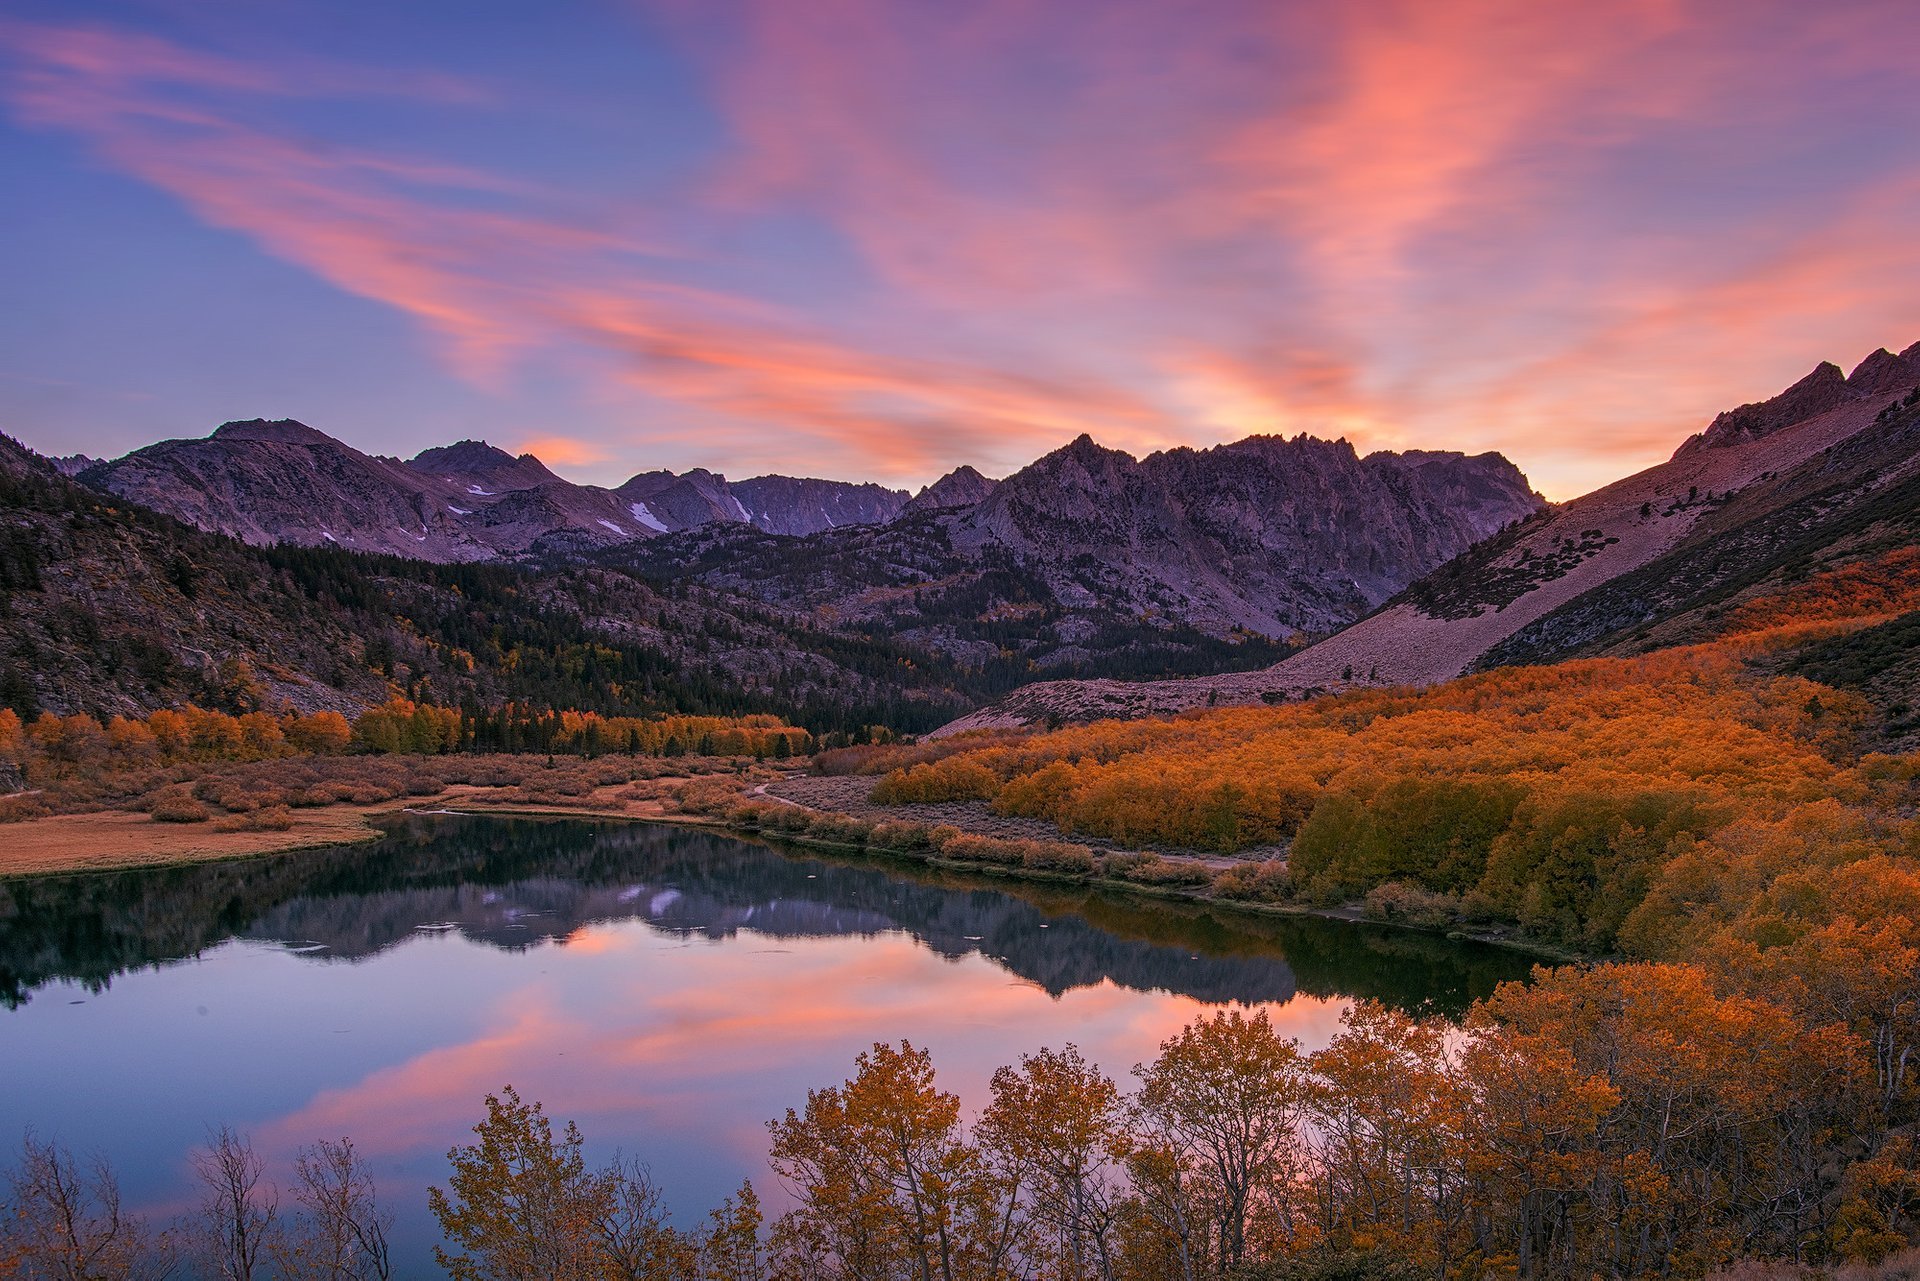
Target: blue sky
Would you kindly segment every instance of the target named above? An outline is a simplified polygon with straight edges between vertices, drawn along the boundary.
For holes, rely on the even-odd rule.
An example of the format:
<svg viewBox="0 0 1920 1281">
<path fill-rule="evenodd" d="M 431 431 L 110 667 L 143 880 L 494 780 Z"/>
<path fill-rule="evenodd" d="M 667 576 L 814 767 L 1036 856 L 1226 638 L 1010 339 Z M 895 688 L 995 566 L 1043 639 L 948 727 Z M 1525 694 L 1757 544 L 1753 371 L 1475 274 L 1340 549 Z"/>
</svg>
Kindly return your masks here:
<svg viewBox="0 0 1920 1281">
<path fill-rule="evenodd" d="M 1082 432 L 1134 452 L 1270 433 L 1344 436 L 1364 448 L 1501 449 L 1553 497 L 1567 497 L 1661 458 L 1720 409 L 1772 393 L 1814 365 L 1920 339 L 1920 123 L 1897 4 L 1553 3 L 1060 3 L 717 0 L 707 3 L 16 2 L 0 18 L 0 386 L 0 428 L 44 451 L 109 454 L 239 417 L 296 417 L 369 451 L 401 454 L 467 435 L 533 451 L 574 478 L 612 482 L 649 467 L 791 472 L 917 484 L 965 461 L 1001 474 Z"/>
</svg>

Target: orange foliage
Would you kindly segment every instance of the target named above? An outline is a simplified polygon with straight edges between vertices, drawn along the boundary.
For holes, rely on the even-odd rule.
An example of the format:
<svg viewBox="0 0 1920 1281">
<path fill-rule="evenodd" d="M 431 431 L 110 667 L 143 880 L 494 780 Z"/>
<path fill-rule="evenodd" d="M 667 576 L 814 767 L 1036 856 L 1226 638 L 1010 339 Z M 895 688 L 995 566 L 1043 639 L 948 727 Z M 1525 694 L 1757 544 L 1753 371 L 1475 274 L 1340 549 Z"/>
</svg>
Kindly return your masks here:
<svg viewBox="0 0 1920 1281">
<path fill-rule="evenodd" d="M 1729 615 L 1723 633 L 1728 636 L 1759 632 L 1778 626 L 1829 620 L 1872 620 L 1920 609 L 1920 547 L 1904 547 L 1811 577 L 1808 581 L 1743 605 Z"/>
</svg>

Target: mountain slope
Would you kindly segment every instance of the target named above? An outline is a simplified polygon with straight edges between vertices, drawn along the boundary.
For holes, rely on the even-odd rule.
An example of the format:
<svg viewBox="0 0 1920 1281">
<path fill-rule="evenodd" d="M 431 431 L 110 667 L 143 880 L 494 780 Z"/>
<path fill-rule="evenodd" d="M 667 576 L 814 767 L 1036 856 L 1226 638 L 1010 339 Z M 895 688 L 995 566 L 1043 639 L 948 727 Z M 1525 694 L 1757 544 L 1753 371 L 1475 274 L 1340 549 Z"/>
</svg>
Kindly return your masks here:
<svg viewBox="0 0 1920 1281">
<path fill-rule="evenodd" d="M 1706 594 L 1761 564 L 1791 527 L 1806 546 L 1831 545 L 1837 534 L 1835 511 L 1880 488 L 1895 507 L 1906 501 L 1887 484 L 1912 462 L 1914 443 L 1888 428 L 1900 401 L 1920 383 L 1920 343 L 1898 355 L 1877 351 L 1847 376 L 1826 364 L 1775 398 L 1730 411 L 1680 447 L 1670 461 L 1548 510 L 1476 546 L 1356 624 L 1264 671 L 1187 681 L 1034 685 L 947 728 L 1168 713 L 1200 706 L 1279 700 L 1350 684 L 1428 684 L 1482 666 L 1594 652 L 1623 629 L 1639 629 L 1679 607 L 1687 589 Z M 1838 481 L 1838 468 L 1852 477 L 1855 499 L 1821 494 Z M 1636 584 L 1662 603 L 1634 600 Z"/>
<path fill-rule="evenodd" d="M 194 702 L 232 712 L 275 707 L 353 711 L 399 692 L 439 703 L 517 701 L 603 711 L 780 712 L 822 729 L 885 723 L 909 727 L 936 724 L 979 698 L 953 666 L 888 641 L 798 621 L 771 608 L 697 588 L 661 590 L 618 570 L 567 565 L 543 571 L 508 565 L 441 565 L 320 547 L 255 547 L 194 528 L 71 482 L 44 459 L 0 435 L 0 684 L 0 703 L 26 715 L 85 711 L 102 717 Z"/>
<path fill-rule="evenodd" d="M 1138 460 L 1083 437 L 995 485 L 972 473 L 947 476 L 889 524 L 834 531 L 801 540 L 774 539 L 716 524 L 613 553 L 657 577 L 694 580 L 834 621 L 883 629 L 966 662 L 980 664 L 1009 649 L 1027 655 L 1036 669 L 1113 662 L 1120 651 L 1142 652 L 1156 634 L 1193 654 L 1202 638 L 1235 643 L 1240 659 L 1304 633 L 1332 630 L 1380 603 L 1420 574 L 1540 505 L 1519 472 L 1503 458 L 1419 453 L 1358 456 L 1346 442 L 1257 438 L 1204 451 L 1175 450 Z"/>
</svg>

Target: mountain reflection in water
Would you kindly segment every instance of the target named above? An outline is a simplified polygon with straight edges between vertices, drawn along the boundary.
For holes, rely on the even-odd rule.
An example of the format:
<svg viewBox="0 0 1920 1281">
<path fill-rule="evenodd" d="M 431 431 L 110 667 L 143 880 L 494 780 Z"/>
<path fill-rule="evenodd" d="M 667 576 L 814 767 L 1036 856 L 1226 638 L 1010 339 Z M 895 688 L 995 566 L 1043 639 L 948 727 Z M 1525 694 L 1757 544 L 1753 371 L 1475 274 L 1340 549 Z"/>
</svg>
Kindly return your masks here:
<svg viewBox="0 0 1920 1281">
<path fill-rule="evenodd" d="M 131 1208 L 166 1219 L 194 1196 L 189 1154 L 214 1125 L 249 1133 L 274 1182 L 287 1188 L 295 1152 L 318 1138 L 353 1137 L 396 1213 L 396 1276 L 435 1276 L 426 1188 L 445 1178 L 448 1147 L 469 1140 L 484 1095 L 509 1083 L 582 1129 L 595 1164 L 619 1150 L 653 1165 L 678 1222 L 689 1227 L 749 1176 L 777 1213 L 785 1193 L 766 1168 L 766 1122 L 849 1072 L 855 1055 L 879 1040 L 909 1040 L 934 1054 L 941 1084 L 977 1107 L 995 1070 L 1041 1047 L 1072 1043 L 1121 1082 L 1190 1019 L 1230 1001 L 1263 1011 L 1307 1052 L 1326 1044 L 1352 996 L 1447 1014 L 1527 968 L 1522 958 L 1492 948 L 1338 922 L 1260 917 L 1183 902 L 943 873 L 879 858 L 836 857 L 669 825 L 419 817 L 379 842 L 221 864 L 0 882 L 0 1010 L 0 1144 L 25 1130 L 113 1159 Z"/>
<path fill-rule="evenodd" d="M 979 954 L 1055 996 L 1104 981 L 1142 992 L 1166 992 L 1206 1002 L 1285 1002 L 1296 994 L 1374 997 L 1419 1012 L 1455 1013 L 1501 980 L 1525 974 L 1525 961 L 1497 949 L 1347 923 L 1260 917 L 1187 903 L 944 873 L 890 860 L 833 858 L 692 829 L 646 824 L 422 817 L 406 820 L 380 842 L 255 860 L 0 883 L 0 1001 L 16 1006 L 47 982 L 70 978 L 98 991 L 123 973 L 193 956 L 231 937 L 280 943 L 318 964 L 362 961 L 424 931 L 455 930 L 469 940 L 513 952 L 568 938 L 593 923 L 639 920 L 660 933 L 719 940 L 747 931 L 775 940 L 903 933 L 949 960 Z"/>
</svg>

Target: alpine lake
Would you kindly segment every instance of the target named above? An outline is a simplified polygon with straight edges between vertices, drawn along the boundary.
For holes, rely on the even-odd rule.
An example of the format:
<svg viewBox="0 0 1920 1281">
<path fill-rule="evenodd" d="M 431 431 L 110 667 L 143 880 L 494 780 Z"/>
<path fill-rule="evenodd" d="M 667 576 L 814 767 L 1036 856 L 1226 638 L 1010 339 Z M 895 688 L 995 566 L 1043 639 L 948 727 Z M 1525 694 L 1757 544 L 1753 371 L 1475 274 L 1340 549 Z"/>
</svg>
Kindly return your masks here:
<svg viewBox="0 0 1920 1281">
<path fill-rule="evenodd" d="M 24 1131 L 111 1159 L 129 1205 L 161 1221 L 192 1205 L 189 1152 L 221 1124 L 246 1133 L 283 1187 L 296 1151 L 317 1139 L 353 1138 L 395 1214 L 395 1274 L 429 1276 L 437 1230 L 426 1208 L 426 1187 L 446 1181 L 448 1148 L 469 1140 L 487 1094 L 510 1084 L 556 1119 L 577 1121 L 596 1164 L 619 1152 L 647 1163 L 680 1224 L 691 1227 L 749 1176 L 773 1215 L 786 1200 L 766 1166 L 766 1122 L 804 1104 L 808 1089 L 842 1081 L 872 1042 L 908 1040 L 931 1051 L 943 1085 L 977 1108 L 993 1070 L 1041 1047 L 1072 1044 L 1121 1083 L 1185 1022 L 1223 1005 L 1262 1010 L 1308 1051 L 1325 1044 L 1355 998 L 1449 1016 L 1530 968 L 1527 957 L 1491 946 L 1347 922 L 1272 916 L 1093 889 L 949 874 L 876 857 L 844 857 L 659 823 L 417 816 L 372 843 L 184 867 L 0 881 L 0 1141 L 13 1150 Z"/>
</svg>

